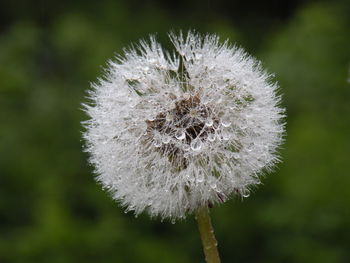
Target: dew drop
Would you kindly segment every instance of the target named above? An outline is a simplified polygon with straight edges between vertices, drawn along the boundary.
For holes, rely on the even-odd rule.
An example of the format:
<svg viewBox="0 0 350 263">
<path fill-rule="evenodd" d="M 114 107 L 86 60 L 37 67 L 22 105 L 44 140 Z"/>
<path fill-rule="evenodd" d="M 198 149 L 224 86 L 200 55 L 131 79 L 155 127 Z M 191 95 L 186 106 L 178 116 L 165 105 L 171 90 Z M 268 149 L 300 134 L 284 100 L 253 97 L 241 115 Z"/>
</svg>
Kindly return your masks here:
<svg viewBox="0 0 350 263">
<path fill-rule="evenodd" d="M 162 141 L 164 144 L 168 144 L 169 143 L 171 138 L 169 136 L 165 135 L 162 139 Z"/>
<path fill-rule="evenodd" d="M 162 145 L 162 143 L 160 139 L 154 139 L 153 145 L 158 148 Z"/>
<path fill-rule="evenodd" d="M 226 141 L 230 139 L 230 134 L 228 130 L 224 129 L 223 131 L 222 129 L 221 136 L 222 134 L 222 139 Z"/>
<path fill-rule="evenodd" d="M 199 60 L 202 58 L 202 54 L 198 53 L 196 53 L 195 56 L 196 59 Z"/>
<path fill-rule="evenodd" d="M 190 145 L 191 149 L 194 151 L 198 151 L 200 150 L 202 146 L 202 142 L 199 140 L 193 140 Z"/>
<path fill-rule="evenodd" d="M 175 137 L 176 139 L 181 140 L 185 139 L 186 135 L 184 131 L 182 130 L 178 130 L 177 132 L 176 130 Z"/>
<path fill-rule="evenodd" d="M 246 189 L 241 192 L 242 197 L 246 198 L 250 196 L 250 194 L 249 190 L 246 190 Z"/>
<path fill-rule="evenodd" d="M 211 142 L 215 141 L 216 136 L 214 135 L 216 134 L 210 133 L 208 135 L 208 140 Z"/>
<path fill-rule="evenodd" d="M 199 173 L 197 178 L 197 182 L 199 182 L 200 183 L 204 181 L 204 177 L 203 173 Z"/>
<path fill-rule="evenodd" d="M 215 181 L 214 180 L 210 182 L 210 186 L 212 189 L 216 189 L 217 187 L 217 185 Z"/>
<path fill-rule="evenodd" d="M 240 155 L 237 153 L 233 153 L 233 157 L 237 160 L 240 159 Z"/>
<path fill-rule="evenodd" d="M 184 144 L 183 147 L 184 152 L 185 151 L 189 151 L 191 148 L 188 144 Z"/>
<path fill-rule="evenodd" d="M 221 122 L 222 126 L 227 127 L 229 127 L 231 124 L 230 118 L 228 116 L 224 116 L 221 120 Z"/>
<path fill-rule="evenodd" d="M 206 126 L 211 127 L 213 124 L 213 119 L 212 118 L 208 118 L 205 123 Z"/>
<path fill-rule="evenodd" d="M 153 64 L 156 63 L 156 59 L 152 58 L 150 60 L 149 58 L 149 62 Z"/>
<path fill-rule="evenodd" d="M 207 96 L 203 96 L 201 99 L 201 102 L 204 104 L 208 104 L 210 100 L 210 97 L 206 95 Z"/>
</svg>

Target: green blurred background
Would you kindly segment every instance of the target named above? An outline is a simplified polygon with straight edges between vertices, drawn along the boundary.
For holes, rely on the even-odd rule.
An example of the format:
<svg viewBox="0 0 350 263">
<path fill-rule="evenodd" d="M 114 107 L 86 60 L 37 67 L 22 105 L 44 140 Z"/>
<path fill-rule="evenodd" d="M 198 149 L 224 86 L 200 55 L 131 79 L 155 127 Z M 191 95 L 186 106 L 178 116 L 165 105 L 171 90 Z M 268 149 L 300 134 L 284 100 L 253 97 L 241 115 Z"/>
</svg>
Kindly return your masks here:
<svg viewBox="0 0 350 263">
<path fill-rule="evenodd" d="M 280 84 L 288 114 L 287 139 L 282 151 L 283 162 L 274 173 L 263 179 L 263 184 L 244 202 L 236 198 L 211 210 L 223 262 L 350 262 L 350 71 L 350 1 L 269 0 L 265 1 L 155 1 L 107 1 L 34 1 L 16 0 L 0 2 L 0 262 L 51 262 L 155 262 L 176 263 L 203 262 L 202 248 L 193 217 L 175 224 L 150 219 L 146 214 L 136 218 L 131 214 L 127 214 L 94 182 L 92 169 L 87 162 L 87 155 L 82 152 L 81 121 L 88 118 L 80 109 L 90 83 L 100 76 L 106 61 L 132 42 L 156 32 L 160 41 L 169 47 L 166 34 L 171 29 L 196 29 L 200 32 L 213 32 L 236 43 L 261 60 L 268 70 L 275 73 Z"/>
</svg>

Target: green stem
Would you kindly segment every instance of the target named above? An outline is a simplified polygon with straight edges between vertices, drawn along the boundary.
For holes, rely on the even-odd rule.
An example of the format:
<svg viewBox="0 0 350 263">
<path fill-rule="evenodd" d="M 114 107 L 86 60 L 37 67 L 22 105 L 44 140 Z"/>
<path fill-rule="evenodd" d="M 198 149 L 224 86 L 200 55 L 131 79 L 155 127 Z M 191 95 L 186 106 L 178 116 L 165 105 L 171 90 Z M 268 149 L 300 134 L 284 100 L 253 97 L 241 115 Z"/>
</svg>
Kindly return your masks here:
<svg viewBox="0 0 350 263">
<path fill-rule="evenodd" d="M 206 261 L 208 263 L 220 263 L 220 259 L 217 247 L 217 243 L 209 214 L 208 208 L 207 206 L 203 206 L 198 209 L 196 213 L 196 217 L 200 234 Z"/>
</svg>

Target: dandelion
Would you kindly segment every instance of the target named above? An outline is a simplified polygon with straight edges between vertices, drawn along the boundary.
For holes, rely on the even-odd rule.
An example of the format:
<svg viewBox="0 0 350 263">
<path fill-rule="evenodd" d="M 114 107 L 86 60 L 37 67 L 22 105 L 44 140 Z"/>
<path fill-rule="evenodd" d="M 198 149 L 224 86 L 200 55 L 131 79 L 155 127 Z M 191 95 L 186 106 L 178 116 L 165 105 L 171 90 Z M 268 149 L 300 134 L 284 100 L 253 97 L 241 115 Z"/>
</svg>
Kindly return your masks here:
<svg viewBox="0 0 350 263">
<path fill-rule="evenodd" d="M 228 42 L 220 43 L 218 37 L 214 35 L 202 36 L 190 31 L 187 36 L 170 34 L 170 38 L 175 49 L 174 53 L 165 52 L 153 36 L 149 41 L 141 41 L 137 47 L 126 50 L 124 56 L 117 57 L 115 61 L 109 61 L 105 76 L 93 85 L 90 95 L 91 103 L 85 106 L 90 119 L 84 123 L 86 130 L 84 137 L 86 141 L 86 149 L 90 154 L 90 160 L 96 169 L 97 179 L 127 211 L 134 211 L 136 215 L 144 211 L 151 215 L 172 220 L 183 218 L 188 214 L 196 212 L 201 232 L 211 226 L 207 207 L 224 202 L 234 195 L 248 197 L 251 187 L 260 183 L 259 177 L 266 171 L 270 171 L 279 160 L 277 150 L 283 140 L 284 126 L 283 120 L 284 110 L 279 107 L 280 97 L 276 94 L 277 84 L 271 81 L 271 76 L 261 69 L 260 63 L 239 48 L 230 46 Z M 205 242 L 214 243 L 215 238 L 209 236 Z"/>
</svg>

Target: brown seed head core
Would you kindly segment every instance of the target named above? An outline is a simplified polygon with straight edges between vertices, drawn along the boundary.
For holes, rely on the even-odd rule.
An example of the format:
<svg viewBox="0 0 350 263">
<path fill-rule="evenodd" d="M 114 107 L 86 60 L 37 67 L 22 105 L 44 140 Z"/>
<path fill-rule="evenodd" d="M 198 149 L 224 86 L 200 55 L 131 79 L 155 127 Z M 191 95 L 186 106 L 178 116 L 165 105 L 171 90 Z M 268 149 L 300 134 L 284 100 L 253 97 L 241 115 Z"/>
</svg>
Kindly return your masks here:
<svg viewBox="0 0 350 263">
<path fill-rule="evenodd" d="M 205 140 L 209 134 L 214 134 L 216 129 L 219 125 L 219 119 L 213 116 L 213 112 L 211 108 L 201 102 L 199 95 L 195 95 L 188 98 L 181 99 L 175 102 L 175 107 L 165 112 L 160 113 L 152 120 L 146 120 L 147 128 L 145 138 L 145 142 L 153 141 L 155 132 L 162 135 L 167 136 L 190 146 L 192 141 L 196 139 Z M 180 161 L 180 163 L 184 163 L 184 150 L 174 143 L 170 142 L 168 143 L 162 143 L 157 147 L 157 151 L 168 156 L 170 161 Z M 212 122 L 210 125 L 206 125 L 206 121 L 212 117 Z M 183 137 L 179 138 L 177 135 L 178 132 L 183 133 Z"/>
</svg>

